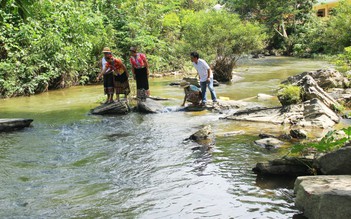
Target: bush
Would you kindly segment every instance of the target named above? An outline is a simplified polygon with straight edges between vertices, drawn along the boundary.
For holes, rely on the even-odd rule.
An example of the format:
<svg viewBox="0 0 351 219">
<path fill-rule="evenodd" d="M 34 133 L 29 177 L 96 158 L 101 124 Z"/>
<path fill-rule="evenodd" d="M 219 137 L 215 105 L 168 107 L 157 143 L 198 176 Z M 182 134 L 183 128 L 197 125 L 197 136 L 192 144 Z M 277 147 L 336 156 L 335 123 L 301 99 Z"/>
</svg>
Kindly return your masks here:
<svg viewBox="0 0 351 219">
<path fill-rule="evenodd" d="M 278 92 L 278 98 L 282 105 L 284 106 L 294 104 L 301 103 L 302 100 L 301 95 L 302 97 L 301 92 L 302 92 L 300 87 L 299 86 L 291 85 L 282 85 Z"/>
</svg>

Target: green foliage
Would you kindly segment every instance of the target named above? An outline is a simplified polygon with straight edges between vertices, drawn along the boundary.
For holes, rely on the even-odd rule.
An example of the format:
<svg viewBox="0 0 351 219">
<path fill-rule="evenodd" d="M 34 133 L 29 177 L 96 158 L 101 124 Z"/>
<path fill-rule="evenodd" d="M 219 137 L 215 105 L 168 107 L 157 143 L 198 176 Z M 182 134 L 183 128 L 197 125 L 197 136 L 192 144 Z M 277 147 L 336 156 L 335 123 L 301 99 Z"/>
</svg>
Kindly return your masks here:
<svg viewBox="0 0 351 219">
<path fill-rule="evenodd" d="M 346 137 L 338 137 L 337 130 L 330 131 L 318 142 L 310 142 L 303 144 L 297 144 L 292 147 L 290 151 L 291 153 L 295 154 L 304 155 L 308 155 L 314 152 L 316 156 L 321 153 L 325 153 L 333 151 L 338 149 L 345 145 L 345 143 L 349 142 L 350 141 L 351 133 L 351 125 L 350 127 L 342 129 L 342 130 L 346 135 Z"/>
<path fill-rule="evenodd" d="M 338 113 L 343 113 L 345 111 L 345 107 L 341 104 L 334 104 L 332 107 L 333 110 Z"/>
<path fill-rule="evenodd" d="M 351 40 L 350 42 L 351 36 L 351 2 L 345 1 L 340 1 L 339 7 L 335 8 L 334 15 L 330 17 L 330 19 L 328 22 L 328 26 L 325 31 L 326 31 L 326 38 L 328 39 L 327 43 L 328 47 L 328 51 L 332 53 L 342 52 L 343 51 L 345 47 L 347 47 L 351 46 Z"/>
<path fill-rule="evenodd" d="M 281 85 L 279 90 L 278 91 L 278 98 L 282 104 L 283 105 L 287 105 L 296 104 L 301 102 L 301 93 L 302 91 L 300 87 L 298 86 L 293 85 L 289 84 L 290 85 Z"/>
<path fill-rule="evenodd" d="M 296 56 L 305 58 L 314 56 L 317 54 L 325 53 L 327 50 L 328 44 L 325 32 L 328 24 L 328 21 L 320 18 L 314 15 L 309 21 L 305 23 L 305 25 L 299 28 L 299 31 L 294 37 L 293 55 Z"/>
<path fill-rule="evenodd" d="M 97 60 L 97 50 L 100 54 L 101 49 L 109 39 L 106 31 L 114 32 L 111 28 L 103 23 L 103 17 L 95 13 L 91 9 L 91 4 L 82 2 L 54 2 L 46 0 L 31 5 L 32 12 L 32 17 L 27 18 L 26 22 L 21 22 L 15 15 L 3 13 L 3 22 L 0 26 L 0 54 L 1 58 L 0 65 L 0 96 L 4 97 L 22 95 L 28 95 L 45 91 L 52 88 L 58 88 L 87 83 L 90 78 L 95 78 L 96 71 L 95 64 Z"/>
<path fill-rule="evenodd" d="M 339 54 L 334 60 L 334 62 L 340 71 L 345 72 L 351 70 L 351 45 L 350 47 L 346 47 L 344 50 L 344 53 Z"/>
<path fill-rule="evenodd" d="M 290 54 L 294 44 L 295 36 L 299 33 L 300 29 L 312 16 L 312 7 L 316 0 L 268 0 L 264 1 L 258 0 L 229 0 L 224 2 L 228 3 L 228 6 L 241 15 L 241 17 L 245 19 L 258 21 L 266 26 L 270 41 L 268 48 L 273 49 L 284 49 L 286 54 Z"/>
<path fill-rule="evenodd" d="M 184 31 L 183 36 L 183 41 L 184 39 L 186 49 L 190 52 L 192 50 L 196 50 L 210 61 L 214 61 L 217 57 L 233 57 L 233 59 L 237 59 L 240 55 L 254 50 L 258 50 L 264 47 L 264 43 L 265 35 L 262 28 L 258 24 L 247 22 L 242 22 L 238 15 L 229 13 L 225 11 L 201 11 L 196 13 L 190 12 L 185 15 L 182 21 L 182 26 Z"/>
<path fill-rule="evenodd" d="M 326 22 L 312 19 L 310 15 L 313 0 L 264 1 L 254 0 L 221 0 L 221 4 L 225 4 L 225 9 L 220 11 L 211 10 L 218 0 L 154 0 L 142 1 L 138 0 L 80 1 L 32 0 L 0 0 L 0 97 L 6 97 L 35 94 L 48 90 L 93 82 L 99 69 L 97 63 L 101 56 L 101 49 L 106 46 L 110 46 L 114 54 L 122 59 L 129 70 L 129 46 L 137 46 L 140 52 L 146 53 L 149 60 L 151 73 L 184 69 L 189 62 L 189 52 L 196 50 L 213 65 L 216 72 L 226 74 L 230 76 L 236 61 L 244 53 L 256 52 L 267 46 L 267 37 L 269 49 L 276 48 L 283 49 L 289 52 L 293 47 L 295 55 L 307 57 L 314 53 L 339 51 L 350 44 L 350 4 L 344 3 L 337 9 L 335 17 Z M 349 66 L 349 58 L 348 49 L 337 61 L 345 67 Z"/>
<path fill-rule="evenodd" d="M 340 1 L 340 5 L 336 7 L 333 14 L 334 15 L 327 19 L 322 19 L 318 17 L 313 17 L 301 27 L 299 32 L 296 36 L 294 48 L 294 55 L 302 57 L 309 57 L 319 53 L 330 54 L 337 54 L 344 51 L 344 48 L 351 46 L 351 3 L 343 1 Z M 340 64 L 341 68 L 346 67 L 343 63 L 338 60 L 335 60 Z M 341 60 L 345 57 L 340 57 Z"/>
</svg>

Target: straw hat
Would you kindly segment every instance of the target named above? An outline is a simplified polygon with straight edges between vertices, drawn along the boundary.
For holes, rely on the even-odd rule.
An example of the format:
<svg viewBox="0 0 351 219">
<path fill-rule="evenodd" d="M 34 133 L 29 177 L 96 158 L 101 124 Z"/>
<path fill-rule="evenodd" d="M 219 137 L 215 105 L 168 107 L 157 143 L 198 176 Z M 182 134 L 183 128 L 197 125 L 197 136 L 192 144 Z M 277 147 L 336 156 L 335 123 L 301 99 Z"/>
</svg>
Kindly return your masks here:
<svg viewBox="0 0 351 219">
<path fill-rule="evenodd" d="M 190 86 L 190 82 L 185 81 L 181 81 L 180 83 L 180 87 L 184 87 L 183 88 Z"/>
<path fill-rule="evenodd" d="M 137 52 L 137 48 L 135 47 L 130 47 L 130 51 L 135 52 Z"/>
<path fill-rule="evenodd" d="M 102 53 L 111 53 L 111 51 L 109 47 L 104 47 Z"/>
</svg>

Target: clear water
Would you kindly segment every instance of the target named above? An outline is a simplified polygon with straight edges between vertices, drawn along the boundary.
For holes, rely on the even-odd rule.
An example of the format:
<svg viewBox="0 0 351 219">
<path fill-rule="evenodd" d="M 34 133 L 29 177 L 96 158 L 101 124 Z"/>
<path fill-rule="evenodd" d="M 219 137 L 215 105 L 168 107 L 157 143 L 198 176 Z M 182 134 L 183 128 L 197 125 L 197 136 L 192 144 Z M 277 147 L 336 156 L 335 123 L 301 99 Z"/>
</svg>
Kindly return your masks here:
<svg viewBox="0 0 351 219">
<path fill-rule="evenodd" d="M 193 112 L 176 111 L 182 102 L 183 92 L 179 87 L 168 86 L 170 82 L 179 80 L 181 76 L 151 79 L 151 95 L 172 98 L 164 103 L 169 108 L 169 112 L 149 115 L 134 113 L 123 115 L 97 116 L 88 114 L 90 109 L 96 107 L 103 98 L 101 85 L 78 87 L 32 96 L 0 100 L 0 118 L 34 118 L 33 126 L 23 130 L 9 133 L 0 133 L 0 218 L 193 218 L 290 218 L 299 213 L 294 207 L 292 190 L 294 179 L 283 178 L 266 180 L 256 177 L 251 170 L 257 162 L 279 157 L 286 153 L 286 149 L 267 151 L 257 146 L 253 142 L 261 131 L 270 132 L 279 132 L 282 128 L 220 120 L 223 115 L 207 112 Z M 289 76 L 305 71 L 318 69 L 327 65 L 322 61 L 277 57 L 242 62 L 236 70 L 236 75 L 241 76 L 241 80 L 216 87 L 217 95 L 236 100 L 254 97 L 259 93 L 273 94 L 278 84 Z M 194 151 L 190 149 L 197 145 L 183 140 L 202 127 L 200 126 L 211 124 L 216 137 L 216 146 L 209 152 Z M 239 131 L 245 133 L 232 137 L 221 137 L 224 132 Z M 272 105 L 277 104 L 276 99 L 263 104 Z"/>
</svg>

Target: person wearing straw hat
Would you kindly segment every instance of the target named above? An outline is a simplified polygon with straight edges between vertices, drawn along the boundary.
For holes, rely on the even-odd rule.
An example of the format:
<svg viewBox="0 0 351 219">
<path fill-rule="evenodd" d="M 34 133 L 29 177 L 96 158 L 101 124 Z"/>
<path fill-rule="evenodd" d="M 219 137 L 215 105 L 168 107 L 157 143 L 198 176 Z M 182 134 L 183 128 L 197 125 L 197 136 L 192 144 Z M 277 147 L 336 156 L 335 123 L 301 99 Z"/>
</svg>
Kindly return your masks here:
<svg viewBox="0 0 351 219">
<path fill-rule="evenodd" d="M 184 81 L 183 80 L 180 84 L 180 87 L 184 88 L 184 92 L 185 94 L 183 102 L 181 106 L 184 106 L 186 101 L 190 102 L 195 106 L 199 106 L 202 99 L 202 94 L 200 89 L 194 85 L 190 84 L 190 82 Z"/>
<path fill-rule="evenodd" d="M 119 102 L 120 100 L 120 94 L 124 94 L 126 102 L 127 100 L 127 96 L 130 92 L 129 80 L 127 79 L 129 78 L 128 73 L 126 67 L 121 60 L 112 56 L 113 57 L 108 58 L 107 61 L 105 69 L 111 69 L 111 71 L 113 71 L 114 78 L 113 76 L 114 87 L 116 95 L 116 101 Z"/>
<path fill-rule="evenodd" d="M 133 77 L 136 81 L 137 91 L 137 98 L 143 100 L 147 97 L 150 96 L 149 84 L 148 80 L 149 76 L 149 67 L 147 59 L 145 54 L 137 52 L 137 48 L 135 47 L 131 47 L 130 50 L 130 61 L 132 68 Z"/>
<path fill-rule="evenodd" d="M 104 47 L 102 52 L 104 56 L 102 58 L 99 63 L 100 65 L 100 72 L 104 69 L 107 62 L 107 60 L 106 59 L 111 56 L 112 56 L 112 53 L 109 47 Z"/>
<path fill-rule="evenodd" d="M 110 49 L 111 48 L 105 47 L 102 52 L 104 55 L 104 56 L 101 60 L 100 68 L 101 70 L 100 74 L 97 77 L 97 82 L 103 75 L 103 79 L 104 91 L 105 95 L 107 95 L 107 98 L 104 104 L 111 103 L 113 102 L 114 88 L 114 78 L 113 71 L 109 68 L 106 69 L 108 59 L 112 58 L 112 53 Z"/>
</svg>

